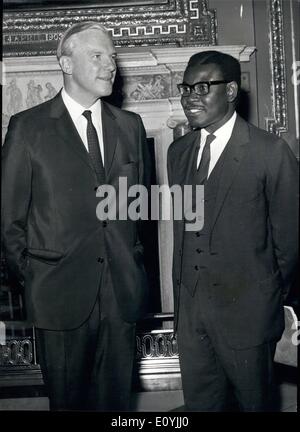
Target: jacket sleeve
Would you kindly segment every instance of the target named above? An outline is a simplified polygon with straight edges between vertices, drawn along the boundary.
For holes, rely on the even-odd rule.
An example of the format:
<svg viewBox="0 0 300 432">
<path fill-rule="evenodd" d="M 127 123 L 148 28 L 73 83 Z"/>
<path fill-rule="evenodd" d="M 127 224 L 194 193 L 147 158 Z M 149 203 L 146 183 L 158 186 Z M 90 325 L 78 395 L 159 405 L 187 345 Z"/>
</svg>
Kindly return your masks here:
<svg viewBox="0 0 300 432">
<path fill-rule="evenodd" d="M 173 185 L 172 167 L 171 153 L 172 143 L 169 147 L 167 154 L 167 167 L 168 183 L 170 187 Z"/>
<path fill-rule="evenodd" d="M 24 254 L 27 244 L 26 236 L 27 228 L 27 218 L 31 197 L 31 182 L 32 174 L 30 158 L 24 140 L 24 128 L 26 127 L 20 117 L 14 115 L 10 121 L 2 151 L 2 197 L 1 202 L 2 244 L 9 271 L 11 271 L 14 277 L 22 281 L 24 276 L 23 273 L 25 261 Z"/>
<path fill-rule="evenodd" d="M 150 153 L 146 136 L 146 132 L 142 121 L 140 117 L 141 116 L 137 116 L 138 122 L 138 132 L 139 136 L 138 140 L 139 144 L 139 177 L 138 182 L 147 189 L 148 195 L 147 203 L 146 203 L 148 210 L 148 220 L 139 220 L 137 225 L 138 227 L 138 240 L 136 246 L 136 250 L 140 251 L 143 255 L 148 250 L 149 244 L 149 240 L 148 231 L 150 220 L 150 197 L 151 181 L 152 165 Z"/>
<path fill-rule="evenodd" d="M 139 165 L 140 169 L 139 174 L 139 178 L 140 184 L 143 184 L 149 191 L 151 183 L 151 174 L 152 170 L 151 163 L 151 159 L 147 140 L 146 136 L 146 132 L 144 126 L 140 117 L 138 117 L 139 133 Z"/>
<path fill-rule="evenodd" d="M 271 227 L 274 253 L 283 281 L 284 296 L 287 296 L 288 292 L 295 280 L 298 256 L 298 226 L 299 178 L 298 163 L 296 158 L 286 142 L 278 139 L 270 149 L 266 163 L 268 172 L 266 186 L 266 193 L 268 201 L 269 220 Z"/>
</svg>

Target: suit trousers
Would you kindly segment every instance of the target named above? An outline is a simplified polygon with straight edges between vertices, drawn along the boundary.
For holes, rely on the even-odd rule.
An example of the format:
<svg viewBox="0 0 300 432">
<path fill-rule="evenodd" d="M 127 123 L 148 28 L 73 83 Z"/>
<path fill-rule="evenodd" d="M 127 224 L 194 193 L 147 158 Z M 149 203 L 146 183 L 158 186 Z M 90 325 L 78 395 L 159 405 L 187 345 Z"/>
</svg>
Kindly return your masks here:
<svg viewBox="0 0 300 432">
<path fill-rule="evenodd" d="M 181 287 L 179 312 L 178 331 L 177 336 L 185 407 L 187 411 L 217 412 L 222 411 L 241 411 L 252 412 L 275 411 L 276 389 L 274 382 L 273 361 L 276 343 L 268 343 L 242 350 L 232 348 L 219 332 L 216 325 L 217 311 L 213 306 L 209 297 L 203 288 L 198 284 L 195 295 L 191 296 L 185 287 Z"/>
<path fill-rule="evenodd" d="M 110 272 L 107 267 L 103 273 L 101 285 L 95 305 L 88 319 L 77 329 L 65 331 L 51 331 L 43 329 L 36 329 L 38 360 L 40 364 L 44 381 L 47 389 L 50 402 L 50 410 L 82 410 L 105 411 L 124 411 L 129 410 L 133 365 L 135 350 L 135 324 L 123 321 L 120 315 L 111 280 Z"/>
</svg>

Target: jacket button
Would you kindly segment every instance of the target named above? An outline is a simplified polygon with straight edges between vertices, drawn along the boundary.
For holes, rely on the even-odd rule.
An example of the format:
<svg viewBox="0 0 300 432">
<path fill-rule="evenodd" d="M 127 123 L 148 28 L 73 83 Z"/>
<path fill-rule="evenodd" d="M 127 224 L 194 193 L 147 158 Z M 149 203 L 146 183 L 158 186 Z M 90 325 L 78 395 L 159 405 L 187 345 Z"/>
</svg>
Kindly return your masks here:
<svg viewBox="0 0 300 432">
<path fill-rule="evenodd" d="M 195 265 L 194 268 L 197 272 L 199 270 L 199 266 L 197 265 Z"/>
<path fill-rule="evenodd" d="M 177 286 L 178 285 L 180 285 L 180 280 L 178 278 L 176 281 Z"/>
<path fill-rule="evenodd" d="M 97 261 L 102 264 L 104 262 L 104 258 L 103 257 L 99 257 L 98 256 Z"/>
<path fill-rule="evenodd" d="M 198 248 L 197 247 L 196 252 L 200 254 L 200 253 L 204 252 L 202 249 Z"/>
<path fill-rule="evenodd" d="M 97 191 L 98 187 L 99 186 L 95 186 L 94 189 L 94 191 Z"/>
<path fill-rule="evenodd" d="M 107 227 L 107 221 L 104 221 L 103 220 L 102 225 L 104 228 Z"/>
<path fill-rule="evenodd" d="M 196 236 L 199 237 L 200 237 L 201 233 L 200 232 L 196 232 Z"/>
</svg>

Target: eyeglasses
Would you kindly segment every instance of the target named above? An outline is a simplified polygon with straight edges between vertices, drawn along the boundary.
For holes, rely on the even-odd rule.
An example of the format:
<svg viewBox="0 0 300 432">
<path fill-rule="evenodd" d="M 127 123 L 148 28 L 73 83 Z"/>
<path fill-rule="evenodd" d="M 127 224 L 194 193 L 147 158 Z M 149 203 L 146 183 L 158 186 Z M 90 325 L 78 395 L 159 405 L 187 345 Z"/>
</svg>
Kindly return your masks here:
<svg viewBox="0 0 300 432">
<path fill-rule="evenodd" d="M 217 80 L 215 81 L 202 81 L 191 85 L 184 83 L 178 84 L 177 87 L 180 93 L 183 97 L 189 96 L 192 92 L 192 91 L 201 96 L 207 95 L 209 93 L 210 87 L 211 85 L 215 85 L 228 83 L 231 81 Z"/>
</svg>

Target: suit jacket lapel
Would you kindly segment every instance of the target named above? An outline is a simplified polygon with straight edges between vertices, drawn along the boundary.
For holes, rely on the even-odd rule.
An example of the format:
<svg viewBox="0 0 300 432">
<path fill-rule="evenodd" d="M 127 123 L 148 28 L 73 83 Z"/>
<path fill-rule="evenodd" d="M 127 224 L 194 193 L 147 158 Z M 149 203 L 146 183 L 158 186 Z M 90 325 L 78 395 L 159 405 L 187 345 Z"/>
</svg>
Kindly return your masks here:
<svg viewBox="0 0 300 432">
<path fill-rule="evenodd" d="M 115 115 L 111 111 L 106 103 L 102 101 L 102 127 L 103 131 L 104 153 L 104 164 L 106 173 L 106 177 L 108 178 L 112 165 L 118 142 L 119 129 L 117 124 Z"/>
<path fill-rule="evenodd" d="M 196 130 L 187 136 L 186 138 L 186 145 L 182 152 L 178 158 L 178 164 L 176 167 L 176 183 L 181 185 L 182 187 L 187 184 L 190 184 L 190 176 L 193 168 L 193 164 L 196 163 L 194 158 L 195 154 L 195 150 L 196 146 L 200 143 L 200 130 Z M 181 146 L 185 145 L 184 141 Z"/>
<path fill-rule="evenodd" d="M 230 139 L 225 150 L 226 152 L 221 174 L 215 205 L 214 211 L 211 223 L 211 231 L 212 231 L 223 205 L 232 184 L 236 175 L 243 157 L 247 148 L 247 144 L 249 141 L 249 131 L 247 123 L 241 118 L 237 116 L 236 122 Z"/>
<path fill-rule="evenodd" d="M 197 130 L 186 136 L 186 142 L 182 142 L 182 147 L 186 146 L 185 147 L 178 157 L 178 164 L 175 169 L 176 184 L 180 184 L 183 193 L 184 191 L 184 185 L 190 185 L 190 178 L 194 163 L 196 163 L 195 158 L 195 151 L 196 147 L 200 142 L 200 130 Z M 184 230 L 185 225 L 184 214 L 182 220 L 173 222 L 177 225 L 177 235 L 179 240 L 179 244 L 182 245 Z M 182 210 L 184 211 L 184 207 Z"/>
<path fill-rule="evenodd" d="M 67 109 L 64 104 L 60 92 L 53 100 L 52 102 L 50 114 L 51 117 L 57 120 L 55 124 L 58 135 L 69 145 L 70 149 L 74 152 L 94 171 L 93 167 L 90 160 L 89 155 L 73 122 L 71 118 Z"/>
</svg>

